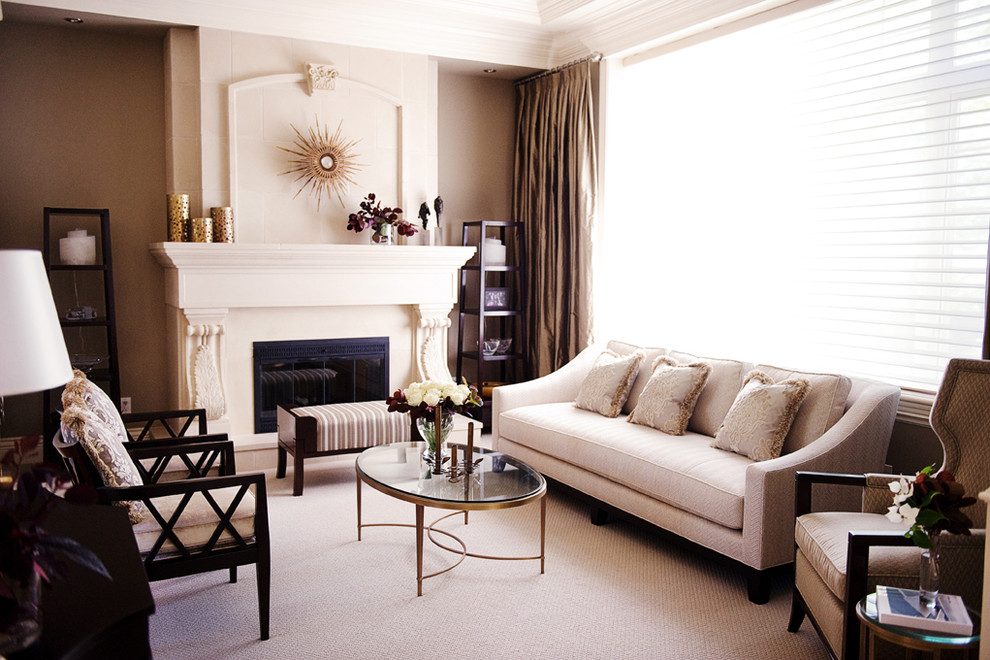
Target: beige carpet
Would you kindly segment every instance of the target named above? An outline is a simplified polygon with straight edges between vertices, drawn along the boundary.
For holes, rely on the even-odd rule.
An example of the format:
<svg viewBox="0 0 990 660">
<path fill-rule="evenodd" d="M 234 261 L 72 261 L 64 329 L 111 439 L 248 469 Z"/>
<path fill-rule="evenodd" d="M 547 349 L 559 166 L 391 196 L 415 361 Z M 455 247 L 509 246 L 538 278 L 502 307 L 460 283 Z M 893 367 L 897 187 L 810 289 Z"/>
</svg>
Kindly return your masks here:
<svg viewBox="0 0 990 660">
<path fill-rule="evenodd" d="M 365 528 L 362 542 L 356 540 L 354 455 L 308 471 L 304 497 L 291 497 L 291 479 L 268 479 L 273 561 L 271 640 L 259 641 L 254 567 L 242 568 L 237 584 L 228 584 L 225 571 L 152 584 L 158 612 L 151 619 L 151 645 L 158 660 L 188 658 L 590 658 L 820 659 L 828 656 L 807 620 L 797 635 L 786 632 L 790 598 L 789 578 L 777 577 L 769 604 L 758 606 L 748 602 L 742 573 L 683 547 L 673 546 L 636 526 L 620 522 L 601 527 L 590 525 L 588 505 L 563 494 L 549 492 L 546 573 L 539 575 L 539 561 L 499 562 L 468 558 L 454 570 L 424 582 L 424 596 L 416 597 L 414 530 L 407 528 Z M 537 554 L 540 507 L 533 505 L 504 511 L 473 513 L 467 527 L 457 517 L 442 524 L 467 542 L 470 551 L 486 554 Z M 414 507 L 364 487 L 364 522 L 414 522 Z M 426 572 L 448 565 L 454 556 L 426 543 Z M 427 509 L 428 521 L 443 513 Z"/>
</svg>

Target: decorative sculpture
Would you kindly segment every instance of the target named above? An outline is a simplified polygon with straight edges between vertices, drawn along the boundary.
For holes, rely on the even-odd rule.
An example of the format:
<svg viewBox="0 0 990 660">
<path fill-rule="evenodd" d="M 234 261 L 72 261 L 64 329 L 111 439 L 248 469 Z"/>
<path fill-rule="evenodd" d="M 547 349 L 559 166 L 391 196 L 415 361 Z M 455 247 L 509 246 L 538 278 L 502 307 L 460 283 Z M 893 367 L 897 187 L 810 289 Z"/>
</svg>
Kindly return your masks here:
<svg viewBox="0 0 990 660">
<path fill-rule="evenodd" d="M 418 215 L 422 222 L 423 229 L 425 230 L 429 229 L 429 221 L 430 211 L 428 206 L 426 202 L 422 202 L 420 207 Z"/>
<path fill-rule="evenodd" d="M 436 213 L 437 223 L 437 227 L 439 228 L 444 205 L 443 201 L 439 195 L 434 199 L 434 209 Z"/>
</svg>

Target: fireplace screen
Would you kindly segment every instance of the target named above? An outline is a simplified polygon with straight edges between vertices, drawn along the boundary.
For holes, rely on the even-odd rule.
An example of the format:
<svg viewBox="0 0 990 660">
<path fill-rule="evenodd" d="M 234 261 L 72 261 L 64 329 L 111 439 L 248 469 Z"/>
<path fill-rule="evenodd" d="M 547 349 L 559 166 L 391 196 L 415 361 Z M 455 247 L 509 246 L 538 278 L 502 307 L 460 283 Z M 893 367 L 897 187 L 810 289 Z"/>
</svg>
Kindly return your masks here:
<svg viewBox="0 0 990 660">
<path fill-rule="evenodd" d="M 304 406 L 376 400 L 384 400 L 388 395 L 389 342 L 387 337 L 264 342 L 253 342 L 254 366 L 255 433 L 277 432 L 277 406 L 282 403 Z"/>
</svg>

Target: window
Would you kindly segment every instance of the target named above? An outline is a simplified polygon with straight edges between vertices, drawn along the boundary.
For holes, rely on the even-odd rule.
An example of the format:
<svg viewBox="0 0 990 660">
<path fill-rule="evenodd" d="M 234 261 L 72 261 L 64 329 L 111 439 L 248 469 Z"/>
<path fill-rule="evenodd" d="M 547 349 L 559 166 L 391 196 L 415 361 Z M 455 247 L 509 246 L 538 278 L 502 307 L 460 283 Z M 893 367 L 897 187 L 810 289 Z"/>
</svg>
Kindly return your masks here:
<svg viewBox="0 0 990 660">
<path fill-rule="evenodd" d="M 878 379 L 923 392 L 935 392 L 949 357 L 980 357 L 985 314 L 988 225 L 990 221 L 990 5 L 984 0 L 839 0 L 609 71 L 605 180 L 606 192 L 597 311 L 600 335 L 668 346 L 706 355 L 732 357 Z"/>
</svg>

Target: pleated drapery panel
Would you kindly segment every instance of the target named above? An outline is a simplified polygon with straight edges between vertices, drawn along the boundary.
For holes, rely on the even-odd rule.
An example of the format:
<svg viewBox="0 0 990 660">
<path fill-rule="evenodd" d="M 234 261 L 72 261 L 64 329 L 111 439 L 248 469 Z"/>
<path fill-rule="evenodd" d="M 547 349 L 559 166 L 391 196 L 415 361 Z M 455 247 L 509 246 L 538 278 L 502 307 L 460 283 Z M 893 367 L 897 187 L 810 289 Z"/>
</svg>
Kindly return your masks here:
<svg viewBox="0 0 990 660">
<path fill-rule="evenodd" d="M 593 228 L 596 220 L 597 173 L 590 61 L 518 85 L 518 114 L 513 201 L 515 220 L 523 222 L 526 245 L 524 264 L 529 288 L 526 307 L 527 338 L 526 362 L 531 378 L 544 375 L 566 364 L 591 341 L 593 324 L 592 289 Z"/>
</svg>

